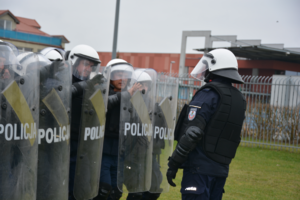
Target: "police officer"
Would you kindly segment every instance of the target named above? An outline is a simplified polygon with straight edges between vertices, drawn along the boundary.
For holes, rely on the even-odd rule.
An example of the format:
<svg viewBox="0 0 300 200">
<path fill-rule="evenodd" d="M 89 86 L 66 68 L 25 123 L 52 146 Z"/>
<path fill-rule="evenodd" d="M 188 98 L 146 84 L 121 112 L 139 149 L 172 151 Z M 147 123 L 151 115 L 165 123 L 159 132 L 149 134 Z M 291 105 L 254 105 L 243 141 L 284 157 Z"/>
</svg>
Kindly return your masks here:
<svg viewBox="0 0 300 200">
<path fill-rule="evenodd" d="M 38 151 L 37 146 L 37 140 L 38 106 L 38 99 L 28 98 L 30 93 L 33 96 L 38 96 L 38 70 L 33 70 L 28 74 L 25 66 L 20 64 L 11 46 L 4 42 L 0 42 L 0 50 L 1 64 L 3 60 L 4 68 L 2 69 L 7 69 L 11 75 L 6 80 L 4 76 L 0 78 L 0 85 L 1 95 L 0 99 L 2 107 L 0 112 L 1 116 L 1 135 L 0 141 L 1 151 L 0 156 L 1 160 L 0 169 L 0 199 L 14 199 L 35 198 L 36 194 L 36 179 L 37 155 Z M 11 132 L 15 135 L 11 135 L 6 127 L 11 127 Z M 36 56 L 33 60 L 37 61 Z"/>
<path fill-rule="evenodd" d="M 103 150 L 101 170 L 100 179 L 99 192 L 98 196 L 93 199 L 98 200 L 104 200 L 109 199 L 116 200 L 120 199 L 122 195 L 121 191 L 117 188 L 117 172 L 118 164 L 119 142 L 119 134 L 120 112 L 120 100 L 122 94 L 122 98 L 130 99 L 135 90 L 139 89 L 140 85 L 141 84 L 137 84 L 128 90 L 128 85 L 133 72 L 132 66 L 123 59 L 113 59 L 106 65 L 111 67 L 111 76 L 109 92 L 109 97 L 111 102 L 108 103 L 108 110 L 106 115 L 105 136 Z"/>
<path fill-rule="evenodd" d="M 243 84 L 243 81 L 238 72 L 238 68 L 237 59 L 231 51 L 224 49 L 217 49 L 205 54 L 194 69 L 191 74 L 195 78 L 199 80 L 204 80 L 207 84 L 200 88 L 196 93 L 192 99 L 187 110 L 185 118 L 179 132 L 179 142 L 175 150 L 169 160 L 169 168 L 167 172 L 167 178 L 170 185 L 176 187 L 172 180 L 175 176 L 179 167 L 184 168 L 181 186 L 182 199 L 191 199 L 195 200 L 210 199 L 222 199 L 226 179 L 228 175 L 229 165 L 235 154 L 240 141 L 240 134 L 245 116 L 246 102 L 241 92 L 231 85 L 232 83 Z"/>
<path fill-rule="evenodd" d="M 72 90 L 72 96 L 71 119 L 71 140 L 70 161 L 69 184 L 69 200 L 75 199 L 73 193 L 74 181 L 76 165 L 77 154 L 79 133 L 80 129 L 81 113 L 83 93 L 83 88 L 84 84 L 82 83 L 88 79 L 93 69 L 101 62 L 99 58 L 98 53 L 91 47 L 87 45 L 76 45 L 71 51 L 66 53 L 65 56 L 66 59 L 71 62 L 72 68 L 72 81 L 73 85 Z"/>
<path fill-rule="evenodd" d="M 132 150 L 130 152 L 130 158 L 126 158 L 128 156 L 124 155 L 126 160 L 128 161 L 123 164 L 130 166 L 130 170 L 125 166 L 124 172 L 124 184 L 128 190 L 137 190 L 137 184 L 143 188 L 146 181 L 148 181 L 147 176 L 147 160 L 148 156 L 147 151 L 150 147 L 151 143 L 148 141 L 147 137 L 143 136 L 135 137 L 137 136 L 129 137 L 130 135 L 126 138 L 132 142 L 130 142 Z M 136 69 L 133 74 L 132 78 L 132 82 L 140 84 L 139 90 L 142 94 L 143 99 L 141 105 L 144 104 L 152 110 L 148 110 L 149 113 L 153 112 L 153 102 L 155 101 L 154 96 L 152 89 L 155 84 L 150 76 L 154 76 L 156 79 L 156 72 L 151 69 Z M 149 193 L 137 192 L 133 193 L 129 193 L 126 200 L 142 200 L 144 195 L 149 196 Z M 129 116 L 132 113 L 128 113 L 128 117 L 128 118 L 133 117 L 130 121 L 132 120 L 138 124 L 142 124 L 141 118 L 137 115 Z M 152 173 L 160 173 L 159 169 L 153 169 L 152 167 Z M 156 165 L 151 162 L 152 166 Z"/>
</svg>

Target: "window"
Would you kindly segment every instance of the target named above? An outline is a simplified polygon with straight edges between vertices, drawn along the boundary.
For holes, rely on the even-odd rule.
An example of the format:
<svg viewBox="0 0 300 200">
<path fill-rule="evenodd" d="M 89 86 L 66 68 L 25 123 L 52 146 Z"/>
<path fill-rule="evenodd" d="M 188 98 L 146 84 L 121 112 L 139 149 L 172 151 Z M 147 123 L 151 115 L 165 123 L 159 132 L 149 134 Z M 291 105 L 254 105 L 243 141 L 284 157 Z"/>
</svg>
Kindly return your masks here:
<svg viewBox="0 0 300 200">
<path fill-rule="evenodd" d="M 17 47 L 18 50 L 23 51 L 31 51 L 32 53 L 33 49 L 33 48 L 19 47 Z"/>
<path fill-rule="evenodd" d="M 0 29 L 11 30 L 12 30 L 12 22 L 8 20 L 0 20 Z"/>
</svg>

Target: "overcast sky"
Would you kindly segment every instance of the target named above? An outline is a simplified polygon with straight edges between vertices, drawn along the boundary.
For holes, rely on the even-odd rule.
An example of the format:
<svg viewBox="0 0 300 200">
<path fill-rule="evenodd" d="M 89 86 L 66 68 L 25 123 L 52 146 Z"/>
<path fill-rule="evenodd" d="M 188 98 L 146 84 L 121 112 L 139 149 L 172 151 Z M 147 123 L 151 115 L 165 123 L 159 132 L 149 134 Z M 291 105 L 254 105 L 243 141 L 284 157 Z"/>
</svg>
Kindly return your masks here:
<svg viewBox="0 0 300 200">
<path fill-rule="evenodd" d="M 285 47 L 300 47 L 300 0 L 121 0 L 120 11 L 118 41 L 117 50 L 121 52 L 146 52 L 169 53 L 180 53 L 182 30 L 211 30 L 213 35 L 237 35 L 239 39 L 261 39 L 263 43 L 284 43 Z M 70 50 L 73 47 L 79 44 L 86 44 L 92 46 L 98 51 L 112 51 L 115 12 L 116 0 L 50 0 L 46 1 L 40 0 L 0 0 L 0 10 L 9 9 L 14 15 L 34 19 L 42 26 L 41 30 L 52 35 L 65 35 L 71 43 L 66 45 L 66 50 Z M 192 53 L 197 53 L 192 49 L 204 47 L 203 38 L 188 38 L 187 52 Z"/>
</svg>

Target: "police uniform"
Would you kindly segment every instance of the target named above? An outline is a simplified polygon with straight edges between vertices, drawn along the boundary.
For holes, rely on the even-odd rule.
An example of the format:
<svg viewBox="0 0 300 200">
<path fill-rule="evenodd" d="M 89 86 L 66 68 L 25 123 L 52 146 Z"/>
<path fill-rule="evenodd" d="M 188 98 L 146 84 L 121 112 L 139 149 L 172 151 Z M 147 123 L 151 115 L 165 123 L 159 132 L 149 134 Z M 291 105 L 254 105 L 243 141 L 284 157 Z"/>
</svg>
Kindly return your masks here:
<svg viewBox="0 0 300 200">
<path fill-rule="evenodd" d="M 229 166 L 228 164 L 221 164 L 217 162 L 212 160 L 204 153 L 202 145 L 198 145 L 188 156 L 187 160 L 182 166 L 184 169 L 184 175 L 182 180 L 181 187 L 182 199 L 188 199 L 195 194 L 198 195 L 197 199 L 213 199 L 210 194 L 222 194 L 223 188 L 225 184 L 226 178 L 228 176 Z M 217 92 L 210 88 L 206 88 L 198 92 L 193 98 L 189 105 L 188 113 L 187 117 L 188 121 L 193 121 L 198 114 L 200 116 L 208 123 L 215 112 L 217 108 L 220 98 Z M 231 83 L 225 79 L 219 78 L 212 81 L 213 82 L 224 83 L 222 84 L 231 85 Z M 209 185 L 215 185 L 210 189 Z"/>
<path fill-rule="evenodd" d="M 77 96 L 72 98 L 71 126 L 71 131 L 70 150 L 70 162 L 69 181 L 69 200 L 75 200 L 74 196 L 73 195 L 74 181 L 76 165 L 77 153 L 78 146 L 79 128 L 81 117 L 80 119 L 81 115 L 82 103 L 83 99 L 82 95 Z M 72 83 L 76 83 L 82 81 L 73 75 L 72 79 Z"/>
<path fill-rule="evenodd" d="M 69 200 L 75 200 L 74 193 L 73 195 L 75 175 L 78 146 L 80 131 L 81 117 L 83 98 L 83 91 L 87 86 L 88 82 L 94 79 L 89 79 L 90 75 L 84 77 L 84 74 L 80 73 L 77 68 L 82 60 L 86 60 L 90 62 L 83 64 L 84 68 L 88 66 L 94 70 L 98 67 L 101 62 L 98 53 L 91 47 L 87 45 L 77 45 L 70 51 L 66 52 L 65 56 L 65 60 L 69 60 L 72 65 L 73 70 L 72 75 L 72 86 L 71 90 L 72 94 L 71 121 L 71 128 L 70 151 L 70 158 L 69 181 Z"/>
<path fill-rule="evenodd" d="M 176 186 L 172 180 L 175 176 L 179 167 L 184 169 L 183 173 L 181 193 L 182 193 L 182 199 L 197 200 L 204 200 L 208 199 L 217 200 L 222 199 L 223 190 L 229 170 L 229 165 L 234 157 L 238 146 L 240 142 L 240 135 L 245 115 L 246 103 L 245 99 L 240 91 L 231 85 L 231 83 L 243 83 L 242 79 L 238 73 L 237 68 L 237 61 L 233 53 L 225 49 L 218 49 L 205 54 L 192 72 L 191 75 L 197 79 L 201 80 L 205 79 L 206 84 L 197 91 L 189 105 L 184 119 L 179 132 L 180 135 L 178 145 L 169 160 L 169 168 L 167 172 L 168 181 L 172 186 Z"/>
</svg>

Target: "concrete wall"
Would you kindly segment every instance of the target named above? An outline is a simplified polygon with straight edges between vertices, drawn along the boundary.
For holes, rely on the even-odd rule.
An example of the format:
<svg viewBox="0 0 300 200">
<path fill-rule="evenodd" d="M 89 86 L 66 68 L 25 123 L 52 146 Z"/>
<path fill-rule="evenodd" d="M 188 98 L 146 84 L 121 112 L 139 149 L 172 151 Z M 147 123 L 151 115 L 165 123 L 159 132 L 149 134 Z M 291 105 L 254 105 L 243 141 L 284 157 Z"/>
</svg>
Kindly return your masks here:
<svg viewBox="0 0 300 200">
<path fill-rule="evenodd" d="M 118 57 L 127 61 L 135 67 L 144 68 L 152 68 L 159 72 L 170 72 L 170 61 L 176 61 L 172 66 L 172 73 L 179 73 L 179 66 L 180 54 L 154 53 L 117 53 Z M 271 60 L 238 60 L 239 72 L 242 75 L 268 76 L 276 74 L 281 74 L 278 72 L 284 72 L 287 70 L 296 72 L 300 72 L 300 64 Z M 185 64 L 188 68 L 188 73 L 190 73 L 202 57 L 202 54 L 186 54 L 185 60 Z M 102 61 L 101 65 L 104 66 L 111 60 L 111 52 L 98 52 L 101 61 Z"/>
<path fill-rule="evenodd" d="M 170 72 L 170 65 L 171 61 L 175 61 L 176 62 L 172 64 L 172 73 L 178 73 L 179 71 L 179 66 L 180 54 L 169 53 L 121 53 L 117 52 L 117 57 L 125 60 L 131 64 L 135 67 L 142 68 L 152 68 L 156 70 L 158 72 L 163 72 L 167 73 Z M 98 52 L 101 62 L 101 66 L 106 66 L 107 63 L 111 60 L 112 54 L 111 52 Z M 195 59 L 199 61 L 199 58 L 203 55 L 199 54 L 186 54 L 186 57 L 191 59 Z"/>
</svg>

